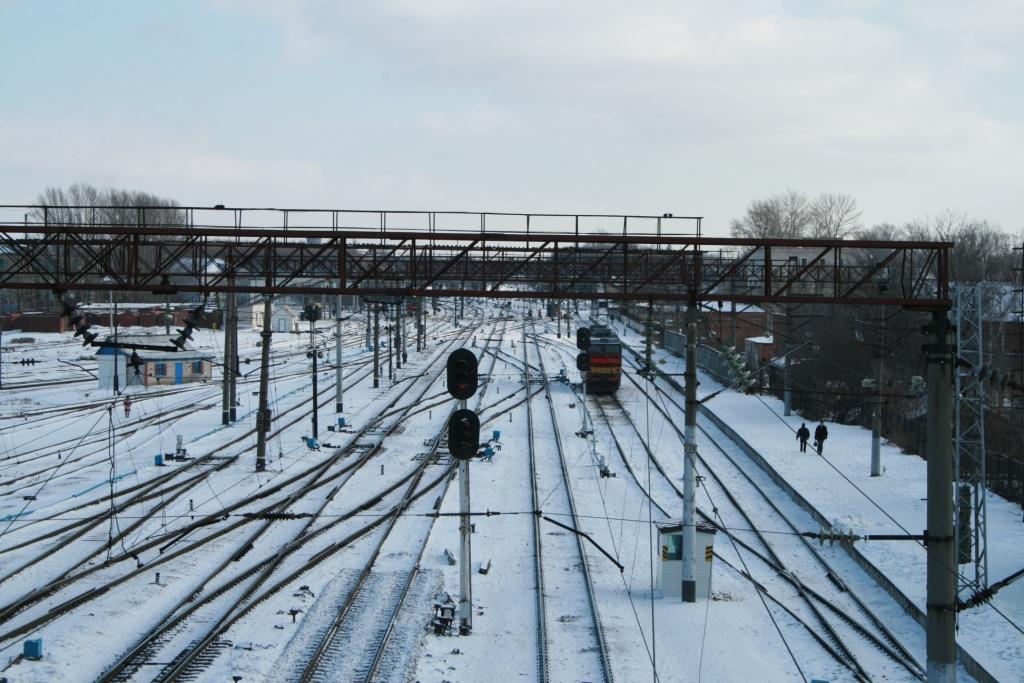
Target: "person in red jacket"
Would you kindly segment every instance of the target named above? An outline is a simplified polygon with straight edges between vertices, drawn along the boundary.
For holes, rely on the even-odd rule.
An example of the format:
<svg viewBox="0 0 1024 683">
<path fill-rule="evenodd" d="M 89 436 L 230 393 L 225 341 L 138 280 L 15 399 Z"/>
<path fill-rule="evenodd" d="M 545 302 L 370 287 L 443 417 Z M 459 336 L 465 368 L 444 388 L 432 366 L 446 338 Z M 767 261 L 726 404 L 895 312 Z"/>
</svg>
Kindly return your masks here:
<svg viewBox="0 0 1024 683">
<path fill-rule="evenodd" d="M 132 406 L 132 402 L 129 396 L 126 396 L 123 403 L 124 411 L 126 419 L 130 416 L 131 406 Z"/>
</svg>

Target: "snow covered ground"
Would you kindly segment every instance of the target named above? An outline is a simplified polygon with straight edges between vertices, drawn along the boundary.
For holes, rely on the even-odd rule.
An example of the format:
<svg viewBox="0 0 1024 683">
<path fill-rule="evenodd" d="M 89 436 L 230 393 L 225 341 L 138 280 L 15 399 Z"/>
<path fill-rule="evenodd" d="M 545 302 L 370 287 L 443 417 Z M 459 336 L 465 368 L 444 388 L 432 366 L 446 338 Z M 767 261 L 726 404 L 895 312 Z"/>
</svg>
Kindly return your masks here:
<svg viewBox="0 0 1024 683">
<path fill-rule="evenodd" d="M 542 382 L 562 370 L 575 382 L 574 348 L 541 321 L 497 318 L 497 308 L 486 305 L 457 328 L 441 316 L 432 317 L 428 347 L 376 390 L 371 385 L 362 317 L 345 323 L 346 419 L 357 432 L 327 433 L 324 427 L 335 422 L 332 367 L 321 368 L 321 451 L 308 450 L 310 384 L 305 335 L 274 335 L 271 403 L 279 431 L 270 441 L 268 471 L 253 472 L 258 332 L 240 331 L 243 379 L 237 423 L 221 426 L 219 369 L 212 383 L 155 389 L 132 388 L 132 415 L 125 418 L 120 402 L 94 388 L 92 355 L 65 335 L 4 335 L 4 387 L 0 398 L 0 668 L 9 681 L 94 681 L 160 620 L 196 605 L 197 613 L 164 639 L 151 660 L 165 663 L 219 619 L 229 619 L 194 680 L 294 681 L 350 594 L 378 542 L 382 546 L 340 630 L 340 645 L 325 655 L 335 680 L 358 680 L 396 607 L 375 681 L 536 681 L 543 666 L 557 682 L 605 679 L 602 650 L 617 681 L 767 680 L 854 679 L 800 622 L 811 610 L 762 560 L 718 534 L 712 573 L 712 600 L 688 604 L 662 598 L 654 586 L 660 549 L 652 521 L 680 515 L 682 462 L 676 390 L 662 383 L 661 414 L 641 390 L 625 380 L 616 404 L 591 397 L 586 404 L 594 438 L 580 437 L 583 400 L 570 384 Z M 832 424 L 824 460 L 797 452 L 792 430 L 800 418 L 781 418 L 777 402 L 725 391 L 707 404 L 828 519 L 863 532 L 894 531 L 872 499 L 908 529 L 924 528 L 924 460 L 884 448 L 885 476 L 868 478 L 870 433 Z M 448 564 L 446 550 L 459 557 L 458 484 L 445 457 L 420 467 L 452 406 L 440 377 L 447 348 L 476 349 L 488 381 L 471 403 L 482 414 L 482 439 L 501 431 L 494 460 L 471 463 L 473 511 L 473 525 L 473 634 L 435 637 L 428 629 L 436 593 L 459 594 L 459 566 Z M 727 486 L 757 524 L 781 525 L 779 513 L 814 531 L 813 520 L 708 424 L 699 451 L 722 480 L 705 484 L 727 526 L 740 529 L 739 510 L 724 498 Z M 983 605 L 961 616 L 959 642 L 999 680 L 1021 680 L 1024 636 Z M 824 549 L 823 555 L 920 662 L 924 662 L 924 631 L 839 550 Z M 859 549 L 915 603 L 924 605 L 924 553 L 915 544 L 875 544 Z M 993 496 L 990 500 L 990 576 L 998 578 L 1019 568 L 1024 532 L 1019 509 Z M 191 456 L 216 455 L 158 486 L 155 495 L 85 529 L 70 526 L 109 507 L 109 492 L 143 491 L 172 470 L 154 465 L 154 454 L 172 452 L 180 435 Z M 842 605 L 848 604 L 789 536 L 768 540 L 807 585 Z M 877 680 L 913 680 L 912 675 L 838 624 L 844 639 Z M 1024 623 L 1024 586 L 1016 584 L 998 595 L 993 604 L 1017 623 Z M 17 610 L 4 609 L 68 572 L 75 579 Z M 392 510 L 409 484 L 422 494 L 386 534 Z M 254 579 L 283 546 L 315 531 L 260 582 Z M 44 659 L 13 661 L 27 638 L 43 638 Z M 737 466 L 780 500 L 778 514 L 756 495 Z M 223 335 L 202 330 L 195 346 L 221 355 Z M 245 517 L 281 500 L 290 518 Z M 765 604 L 742 570 L 743 564 L 777 601 Z M 534 510 L 588 534 L 595 545 L 533 514 Z M 152 680 L 161 666 L 136 668 L 131 680 Z M 659 351 L 660 368 L 678 373 L 678 360 Z M 80 596 L 81 603 L 55 617 L 51 611 Z M 248 595 L 252 599 L 235 614 L 227 604 Z M 13 336 L 32 336 L 36 343 L 10 347 Z M 34 367 L 8 364 L 24 356 L 42 361 Z M 591 577 L 592 611 L 582 571 L 585 562 Z M 838 475 L 837 470 L 859 485 L 869 500 Z M 737 530 L 736 539 L 754 544 L 753 535 Z M 602 458 L 616 476 L 600 477 Z M 536 462 L 531 469 L 529 419 Z M 698 507 L 711 511 L 709 498 L 698 498 Z M 701 392 L 718 388 L 705 376 Z M 223 565 L 206 586 L 201 579 Z M 189 527 L 210 514 L 209 525 Z"/>
</svg>

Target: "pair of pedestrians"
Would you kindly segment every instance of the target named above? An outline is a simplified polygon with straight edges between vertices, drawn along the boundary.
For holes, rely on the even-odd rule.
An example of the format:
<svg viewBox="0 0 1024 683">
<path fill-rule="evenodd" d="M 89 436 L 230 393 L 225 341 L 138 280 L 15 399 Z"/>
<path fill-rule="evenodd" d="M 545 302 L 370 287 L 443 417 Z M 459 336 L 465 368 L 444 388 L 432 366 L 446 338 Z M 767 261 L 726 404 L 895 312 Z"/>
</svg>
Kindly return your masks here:
<svg viewBox="0 0 1024 683">
<path fill-rule="evenodd" d="M 822 455 L 824 442 L 828 436 L 828 431 L 823 421 L 816 427 L 814 434 L 814 446 L 818 455 Z M 807 443 L 811 436 L 810 431 L 803 422 L 796 434 L 796 438 L 800 445 L 800 453 L 806 452 L 807 447 Z"/>
</svg>

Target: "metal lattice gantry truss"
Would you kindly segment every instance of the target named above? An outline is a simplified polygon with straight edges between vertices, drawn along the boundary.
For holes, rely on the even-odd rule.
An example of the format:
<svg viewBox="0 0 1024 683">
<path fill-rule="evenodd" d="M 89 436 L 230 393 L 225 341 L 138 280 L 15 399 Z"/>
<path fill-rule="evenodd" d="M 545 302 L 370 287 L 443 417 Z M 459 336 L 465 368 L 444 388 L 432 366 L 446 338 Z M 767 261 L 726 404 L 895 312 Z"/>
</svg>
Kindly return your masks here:
<svg viewBox="0 0 1024 683">
<path fill-rule="evenodd" d="M 955 434 L 954 473 L 957 479 L 954 510 L 960 564 L 974 563 L 974 581 L 969 581 L 961 574 L 959 590 L 987 588 L 986 450 L 985 433 L 985 384 L 979 372 L 986 364 L 984 341 L 984 321 L 985 285 L 957 283 L 954 288 L 954 319 L 956 326 L 956 344 L 958 363 L 955 370 L 954 413 Z M 963 537 L 966 533 L 970 538 L 970 550 Z"/>
<path fill-rule="evenodd" d="M 693 288 L 702 301 L 731 300 L 748 302 L 885 304 L 930 309 L 949 307 L 948 243 L 822 240 L 764 240 L 702 237 L 700 217 L 660 216 L 250 209 L 196 207 L 112 209 L 108 207 L 57 207 L 0 205 L 1 289 L 45 289 L 59 292 L 104 290 L 215 293 L 323 294 L 680 300 Z M 893 287 L 882 296 L 873 284 L 881 272 L 893 273 Z"/>
</svg>

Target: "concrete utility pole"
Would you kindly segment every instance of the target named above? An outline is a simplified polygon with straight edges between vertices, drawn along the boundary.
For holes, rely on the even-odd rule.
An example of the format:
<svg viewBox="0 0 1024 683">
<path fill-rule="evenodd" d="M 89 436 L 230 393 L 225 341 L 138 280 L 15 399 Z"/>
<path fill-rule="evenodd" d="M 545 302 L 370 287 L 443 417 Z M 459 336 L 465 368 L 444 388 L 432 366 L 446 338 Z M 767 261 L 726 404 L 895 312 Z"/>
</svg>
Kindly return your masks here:
<svg viewBox="0 0 1024 683">
<path fill-rule="evenodd" d="M 934 334 L 934 342 L 925 346 L 927 369 L 927 614 L 926 620 L 927 678 L 929 683 L 956 683 L 956 651 L 955 647 L 957 570 L 954 539 L 953 508 L 952 410 L 953 352 L 949 338 L 950 327 L 945 310 L 933 312 L 932 323 L 924 328 L 926 333 Z"/>
<path fill-rule="evenodd" d="M 224 347 L 222 368 L 223 372 L 222 399 L 222 425 L 228 425 L 232 422 L 231 411 L 232 393 L 230 388 L 233 378 L 233 369 L 231 361 L 233 354 L 231 348 L 232 337 L 231 332 L 230 295 L 228 293 L 225 308 L 223 312 L 224 320 Z"/>
<path fill-rule="evenodd" d="M 388 346 L 387 360 L 388 362 L 388 380 L 394 382 L 394 365 L 393 356 L 395 345 L 395 341 L 391 323 L 388 324 L 385 331 L 389 345 Z"/>
<path fill-rule="evenodd" d="M 118 340 L 118 333 L 116 323 L 116 315 L 115 304 L 113 300 L 113 292 L 111 289 L 110 296 L 110 322 L 114 345 L 116 345 Z M 113 366 L 113 391 L 114 395 L 118 394 L 120 390 L 118 372 L 118 366 L 121 357 L 115 354 Z M 127 363 L 125 366 L 125 387 L 127 388 L 128 382 Z"/>
<path fill-rule="evenodd" d="M 682 601 L 687 602 L 696 602 L 696 572 L 695 555 L 696 535 L 695 531 L 696 515 L 695 501 L 696 493 L 695 463 L 697 450 L 696 437 L 697 409 L 697 359 L 698 327 L 697 294 L 696 289 L 691 288 L 686 312 L 687 334 L 686 340 L 684 450 L 684 500 L 682 542 Z"/>
<path fill-rule="evenodd" d="M 261 335 L 261 361 L 259 387 L 258 408 L 256 416 L 257 440 L 256 471 L 261 472 L 266 469 L 266 451 L 267 435 L 270 429 L 271 417 L 268 402 L 270 350 L 272 333 L 272 296 L 268 295 L 264 299 L 263 328 Z"/>
<path fill-rule="evenodd" d="M 379 304 L 374 303 L 373 306 L 373 365 L 374 369 L 373 374 L 373 388 L 379 388 L 380 384 L 380 347 L 379 338 L 380 334 L 379 313 Z"/>
<path fill-rule="evenodd" d="M 653 372 L 652 355 L 653 316 L 653 300 L 648 300 L 647 314 L 645 326 L 645 372 L 649 374 Z"/>
<path fill-rule="evenodd" d="M 472 578 L 471 567 L 472 563 L 470 509 L 471 511 L 469 465 L 470 459 L 461 459 L 458 466 L 460 498 L 460 596 L 459 603 L 460 625 L 460 635 L 468 635 L 472 630 Z M 465 409 L 467 405 L 467 400 L 458 400 L 458 409 Z"/>
<path fill-rule="evenodd" d="M 416 301 L 416 351 L 420 353 L 423 349 L 423 341 L 422 337 L 423 333 L 423 326 L 422 322 L 423 310 L 423 299 L 419 297 Z"/>
<path fill-rule="evenodd" d="M 871 423 L 872 434 L 871 453 L 871 470 L 870 475 L 874 477 L 882 476 L 880 441 L 881 419 L 881 384 L 879 379 L 876 379 L 872 404 Z"/>
<path fill-rule="evenodd" d="M 784 416 L 790 416 L 792 411 L 791 365 L 791 352 L 793 348 L 792 339 L 792 312 L 790 307 L 786 305 L 784 311 L 784 321 L 785 337 L 783 341 L 785 350 L 784 361 Z"/>
<path fill-rule="evenodd" d="M 407 313 L 407 307 L 404 299 L 400 299 L 400 317 L 401 339 L 401 358 L 403 364 L 407 364 L 408 360 L 407 351 L 407 331 L 406 327 Z"/>
<path fill-rule="evenodd" d="M 881 435 L 881 413 L 884 358 L 884 326 L 885 317 L 884 309 L 879 317 L 879 324 L 876 328 L 876 336 L 874 353 L 875 359 L 875 370 L 874 377 L 875 387 L 871 418 L 872 439 L 871 450 L 871 477 L 882 476 L 881 451 L 880 447 Z"/>
<path fill-rule="evenodd" d="M 371 307 L 375 312 L 376 306 L 373 304 L 367 302 L 364 306 L 364 311 L 366 315 L 366 320 L 365 347 L 369 350 L 371 348 L 372 336 L 372 324 Z"/>
<path fill-rule="evenodd" d="M 401 370 L 403 360 L 401 351 L 404 345 L 403 338 L 402 319 L 402 304 L 400 298 L 399 303 L 395 304 L 395 319 L 394 324 L 395 328 L 394 341 L 394 350 L 396 370 Z"/>
<path fill-rule="evenodd" d="M 335 322 L 336 342 L 335 354 L 336 408 L 336 413 L 340 414 L 343 413 L 343 380 L 342 363 L 343 359 L 342 340 L 342 315 L 341 310 L 342 298 L 339 294 L 336 298 Z"/>
<path fill-rule="evenodd" d="M 229 420 L 233 423 L 237 418 L 237 379 L 239 367 L 238 362 L 238 332 L 237 295 L 234 291 L 228 294 L 229 320 L 229 332 L 231 339 L 230 354 L 228 358 L 230 379 L 229 386 Z"/>
<path fill-rule="evenodd" d="M 730 278 L 729 290 L 730 296 L 730 345 L 736 348 L 737 340 L 737 316 L 735 296 L 735 278 Z"/>
</svg>

